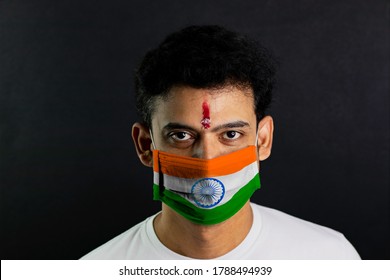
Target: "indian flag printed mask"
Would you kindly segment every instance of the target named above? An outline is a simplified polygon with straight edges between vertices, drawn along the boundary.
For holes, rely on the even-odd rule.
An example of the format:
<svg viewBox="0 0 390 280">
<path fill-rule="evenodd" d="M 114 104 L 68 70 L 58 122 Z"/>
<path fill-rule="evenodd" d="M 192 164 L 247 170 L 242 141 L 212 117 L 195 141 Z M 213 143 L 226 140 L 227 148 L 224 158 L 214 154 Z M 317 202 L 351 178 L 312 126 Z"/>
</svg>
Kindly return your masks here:
<svg viewBox="0 0 390 280">
<path fill-rule="evenodd" d="M 181 156 L 153 149 L 154 189 L 154 200 L 160 200 L 189 220 L 195 223 L 209 225 L 220 223 L 230 218 L 242 208 L 256 190 L 260 188 L 260 181 L 256 150 L 256 146 L 252 145 L 245 148 L 210 160 Z"/>
</svg>

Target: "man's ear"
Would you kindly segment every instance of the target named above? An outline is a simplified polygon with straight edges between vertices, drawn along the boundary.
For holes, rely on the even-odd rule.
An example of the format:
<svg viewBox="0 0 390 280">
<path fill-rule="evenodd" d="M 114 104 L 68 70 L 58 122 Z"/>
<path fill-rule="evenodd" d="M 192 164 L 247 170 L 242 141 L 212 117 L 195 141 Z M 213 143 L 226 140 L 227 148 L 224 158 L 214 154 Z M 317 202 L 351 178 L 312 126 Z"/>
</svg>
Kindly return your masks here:
<svg viewBox="0 0 390 280">
<path fill-rule="evenodd" d="M 274 126 L 272 117 L 270 116 L 266 116 L 259 122 L 258 127 L 258 150 L 259 160 L 262 161 L 266 159 L 270 156 L 272 147 L 273 137 Z"/>
<path fill-rule="evenodd" d="M 152 167 L 153 165 L 153 157 L 151 147 L 152 142 L 151 137 L 149 130 L 146 126 L 138 122 L 133 124 L 132 129 L 132 139 L 133 139 L 137 154 L 140 160 L 144 165 L 148 167 Z"/>
</svg>

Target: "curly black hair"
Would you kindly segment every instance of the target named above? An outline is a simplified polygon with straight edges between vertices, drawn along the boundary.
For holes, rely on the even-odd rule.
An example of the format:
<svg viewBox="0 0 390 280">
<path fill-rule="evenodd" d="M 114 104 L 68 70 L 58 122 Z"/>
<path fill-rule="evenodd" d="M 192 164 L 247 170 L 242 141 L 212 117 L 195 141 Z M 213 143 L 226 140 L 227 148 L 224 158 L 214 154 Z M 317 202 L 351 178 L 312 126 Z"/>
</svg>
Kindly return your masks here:
<svg viewBox="0 0 390 280">
<path fill-rule="evenodd" d="M 272 99 L 272 91 L 275 81 L 276 61 L 271 53 L 257 42 L 244 35 L 228 30 L 224 27 L 213 25 L 206 25 L 202 26 L 190 26 L 169 35 L 165 39 L 157 48 L 147 52 L 135 74 L 136 107 L 144 123 L 151 127 L 151 120 L 154 109 L 154 102 L 157 97 L 165 97 L 173 86 L 182 85 L 200 89 L 211 88 L 220 88 L 226 85 L 232 85 L 252 89 L 254 94 L 254 109 L 258 120 L 262 119 Z"/>
</svg>

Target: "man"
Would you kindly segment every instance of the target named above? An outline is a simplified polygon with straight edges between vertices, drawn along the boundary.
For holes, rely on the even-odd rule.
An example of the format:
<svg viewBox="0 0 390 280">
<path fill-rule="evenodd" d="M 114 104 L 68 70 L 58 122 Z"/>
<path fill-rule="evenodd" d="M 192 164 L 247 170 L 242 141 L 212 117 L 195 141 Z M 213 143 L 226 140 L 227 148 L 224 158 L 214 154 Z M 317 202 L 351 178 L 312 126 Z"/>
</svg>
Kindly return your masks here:
<svg viewBox="0 0 390 280">
<path fill-rule="evenodd" d="M 159 47 L 147 53 L 136 74 L 137 107 L 143 121 L 133 125 L 132 135 L 140 162 L 154 170 L 154 199 L 162 201 L 162 211 L 149 218 L 86 255 L 83 259 L 268 259 L 359 259 L 359 255 L 341 233 L 250 202 L 250 197 L 260 186 L 259 163 L 270 156 L 273 137 L 273 119 L 264 113 L 271 101 L 275 70 L 273 59 L 265 49 L 246 37 L 217 26 L 190 26 L 168 36 Z"/>
</svg>

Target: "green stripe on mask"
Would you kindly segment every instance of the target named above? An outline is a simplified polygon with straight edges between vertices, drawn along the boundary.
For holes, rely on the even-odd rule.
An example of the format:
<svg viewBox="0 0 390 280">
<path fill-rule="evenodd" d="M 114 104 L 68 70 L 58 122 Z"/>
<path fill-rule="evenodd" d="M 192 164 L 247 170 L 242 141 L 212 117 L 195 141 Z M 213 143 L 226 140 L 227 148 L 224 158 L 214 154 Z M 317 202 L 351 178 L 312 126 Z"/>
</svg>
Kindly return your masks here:
<svg viewBox="0 0 390 280">
<path fill-rule="evenodd" d="M 160 200 L 184 217 L 193 222 L 198 224 L 211 225 L 220 223 L 230 218 L 240 210 L 250 198 L 256 190 L 260 188 L 260 177 L 257 173 L 252 179 L 235 194 L 233 195 L 231 199 L 222 205 L 209 209 L 203 209 L 196 206 L 181 196 L 169 190 L 162 186 L 161 187 L 155 184 L 153 186 L 154 200 Z"/>
</svg>

